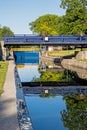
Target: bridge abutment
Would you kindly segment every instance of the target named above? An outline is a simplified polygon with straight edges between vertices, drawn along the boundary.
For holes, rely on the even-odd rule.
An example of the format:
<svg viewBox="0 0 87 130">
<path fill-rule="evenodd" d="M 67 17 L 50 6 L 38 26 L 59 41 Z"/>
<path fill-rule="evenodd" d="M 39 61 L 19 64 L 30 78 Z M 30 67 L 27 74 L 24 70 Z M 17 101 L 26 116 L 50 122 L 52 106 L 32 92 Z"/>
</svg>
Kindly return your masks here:
<svg viewBox="0 0 87 130">
<path fill-rule="evenodd" d="M 8 49 L 4 47 L 4 41 L 0 41 L 0 60 L 6 60 L 9 55 L 9 50 Z"/>
</svg>

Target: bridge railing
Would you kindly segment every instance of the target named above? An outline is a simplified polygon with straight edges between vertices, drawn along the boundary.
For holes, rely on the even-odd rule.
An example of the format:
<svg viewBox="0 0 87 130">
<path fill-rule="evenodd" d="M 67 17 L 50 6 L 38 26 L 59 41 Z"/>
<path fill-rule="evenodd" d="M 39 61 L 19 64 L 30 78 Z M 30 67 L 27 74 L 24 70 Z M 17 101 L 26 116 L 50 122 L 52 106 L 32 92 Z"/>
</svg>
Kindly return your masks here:
<svg viewBox="0 0 87 130">
<path fill-rule="evenodd" d="M 5 45 L 12 45 L 10 44 L 15 45 L 20 44 L 24 45 L 22 44 L 28 44 L 26 45 L 31 44 L 31 45 L 38 44 L 36 45 L 43 44 L 49 44 L 47 45 L 53 44 L 57 44 L 55 45 L 60 44 L 65 44 L 63 45 L 68 44 L 87 44 L 87 35 L 82 36 L 74 35 L 67 35 L 53 36 L 49 36 L 47 37 L 36 35 L 37 36 L 33 35 L 16 35 L 12 36 L 7 36 L 3 37 L 3 38 Z"/>
</svg>

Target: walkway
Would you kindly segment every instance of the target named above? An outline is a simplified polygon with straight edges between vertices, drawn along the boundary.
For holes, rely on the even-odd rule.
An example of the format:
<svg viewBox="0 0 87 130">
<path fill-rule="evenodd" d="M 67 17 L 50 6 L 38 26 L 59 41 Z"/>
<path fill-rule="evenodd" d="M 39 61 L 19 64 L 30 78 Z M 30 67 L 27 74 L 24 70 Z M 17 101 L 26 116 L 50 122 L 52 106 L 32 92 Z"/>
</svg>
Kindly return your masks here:
<svg viewBox="0 0 87 130">
<path fill-rule="evenodd" d="M 0 130 L 19 130 L 18 126 L 17 117 L 16 101 L 16 93 L 15 86 L 14 71 L 14 61 L 9 61 L 9 65 L 7 73 L 6 80 L 4 86 L 4 93 L 1 95 L 0 100 Z"/>
</svg>

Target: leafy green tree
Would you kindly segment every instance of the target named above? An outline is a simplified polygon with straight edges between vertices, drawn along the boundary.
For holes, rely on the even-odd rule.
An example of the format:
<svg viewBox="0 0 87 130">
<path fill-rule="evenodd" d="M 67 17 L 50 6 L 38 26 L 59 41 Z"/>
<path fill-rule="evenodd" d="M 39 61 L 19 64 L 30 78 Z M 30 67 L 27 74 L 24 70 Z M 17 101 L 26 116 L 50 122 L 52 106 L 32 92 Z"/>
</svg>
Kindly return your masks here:
<svg viewBox="0 0 87 130">
<path fill-rule="evenodd" d="M 66 31 L 64 31 L 64 34 L 78 34 L 82 35 L 86 33 L 87 31 L 87 5 L 86 7 L 87 3 L 87 0 L 61 0 L 61 4 L 60 6 L 65 9 L 66 9 L 66 16 L 65 14 L 64 19 L 62 23 L 63 28 L 60 29 L 62 29 L 62 33 L 66 28 Z"/>
<path fill-rule="evenodd" d="M 68 128 L 68 130 L 86 130 L 87 128 L 87 94 L 77 93 L 78 94 L 74 94 L 64 95 L 63 99 L 65 100 L 66 104 L 66 110 L 65 108 L 62 112 L 61 110 L 61 116 L 63 123 L 66 128 Z"/>
<path fill-rule="evenodd" d="M 45 98 L 51 98 L 49 97 L 54 98 L 56 97 L 56 94 L 50 93 L 43 93 L 39 95 L 40 97 Z"/>
<path fill-rule="evenodd" d="M 56 15 L 51 14 L 47 14 L 42 16 L 41 16 L 34 21 L 30 23 L 29 22 L 30 29 L 34 32 L 32 33 L 37 33 L 41 35 L 58 35 L 59 34 L 58 29 L 58 25 L 60 22 L 60 17 L 59 17 Z"/>
<path fill-rule="evenodd" d="M 67 69 L 67 72 L 66 70 L 64 71 L 52 72 L 48 70 L 45 71 L 47 72 L 41 72 L 40 78 L 34 79 L 34 81 L 41 82 L 47 82 L 51 81 L 62 82 L 74 82 L 74 81 L 72 77 L 73 75 L 74 77 L 74 73 L 70 73 Z"/>
<path fill-rule="evenodd" d="M 61 0 L 61 4 L 60 7 L 64 9 L 66 9 L 66 14 L 64 16 L 60 16 L 60 17 L 56 15 L 51 14 L 47 14 L 42 16 L 38 18 L 34 21 L 30 23 L 29 22 L 30 29 L 34 32 L 32 33 L 36 33 L 42 35 L 52 35 L 69 34 L 76 34 L 80 35 L 87 34 L 87 0 Z"/>
<path fill-rule="evenodd" d="M 4 26 L 0 28 L 0 37 L 2 37 L 6 35 L 14 35 L 14 34 L 9 27 L 5 26 Z"/>
</svg>

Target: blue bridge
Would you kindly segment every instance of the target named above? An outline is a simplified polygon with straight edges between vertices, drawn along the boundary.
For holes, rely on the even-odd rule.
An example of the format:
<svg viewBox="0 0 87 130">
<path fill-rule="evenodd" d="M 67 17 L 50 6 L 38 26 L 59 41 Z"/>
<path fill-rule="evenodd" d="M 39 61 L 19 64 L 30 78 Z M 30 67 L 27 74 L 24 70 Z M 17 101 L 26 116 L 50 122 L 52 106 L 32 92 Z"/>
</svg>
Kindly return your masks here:
<svg viewBox="0 0 87 130">
<path fill-rule="evenodd" d="M 76 35 L 66 35 L 52 36 L 48 36 L 32 35 L 16 35 L 12 36 L 4 36 L 3 38 L 4 42 L 4 46 L 11 46 L 9 45 L 16 46 L 14 45 L 18 46 L 25 45 L 23 46 L 27 45 L 31 46 L 38 45 L 53 45 L 51 46 L 56 45 L 76 45 L 74 46 L 80 45 L 82 46 L 87 45 L 87 35 L 82 36 Z"/>
</svg>

